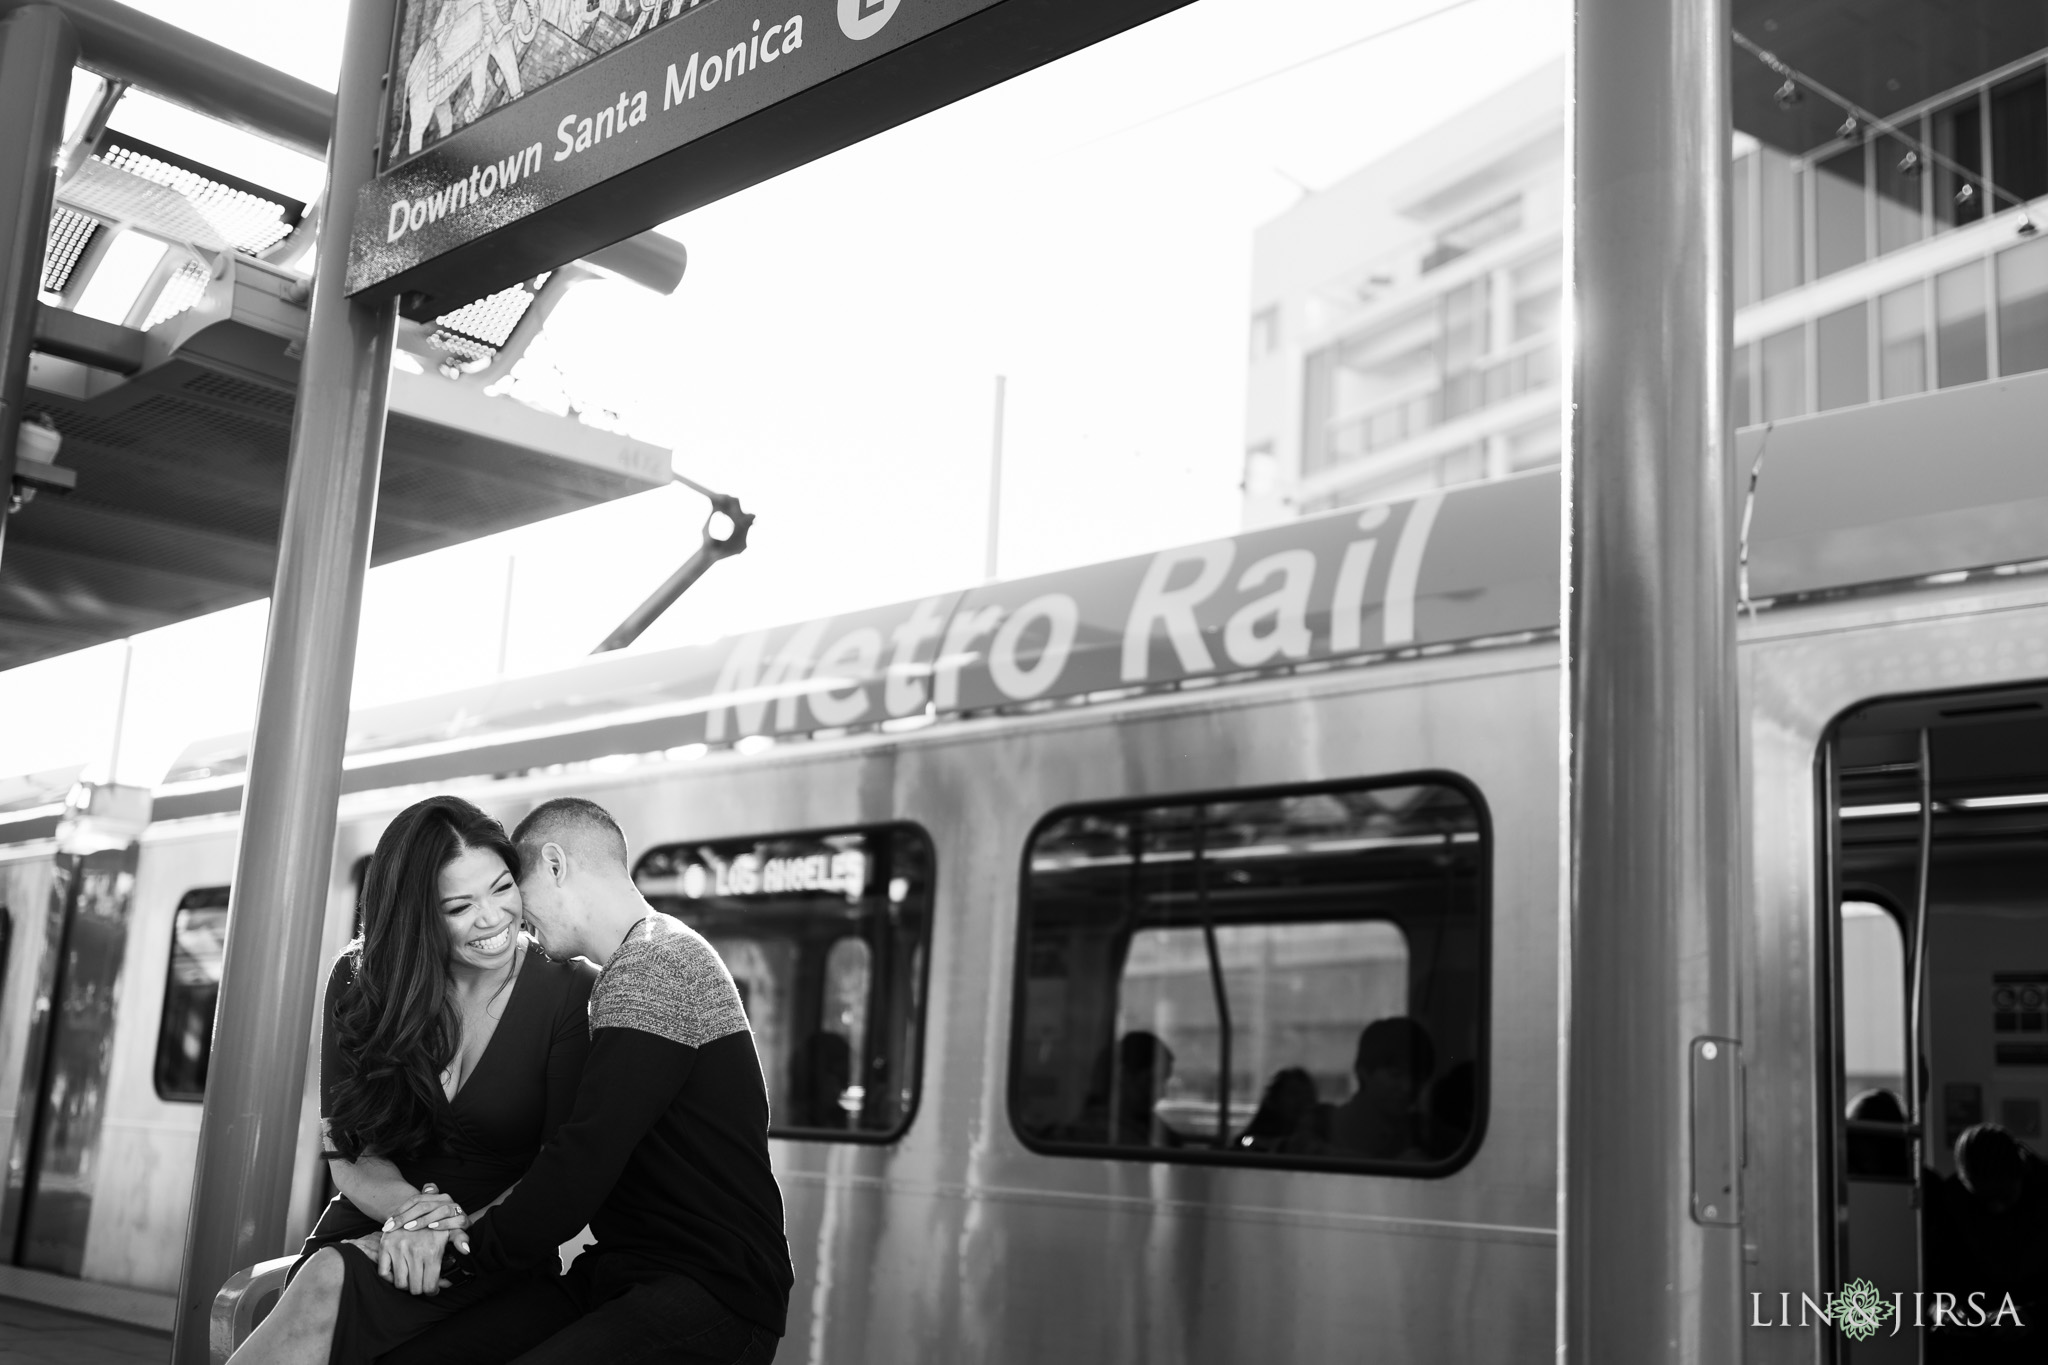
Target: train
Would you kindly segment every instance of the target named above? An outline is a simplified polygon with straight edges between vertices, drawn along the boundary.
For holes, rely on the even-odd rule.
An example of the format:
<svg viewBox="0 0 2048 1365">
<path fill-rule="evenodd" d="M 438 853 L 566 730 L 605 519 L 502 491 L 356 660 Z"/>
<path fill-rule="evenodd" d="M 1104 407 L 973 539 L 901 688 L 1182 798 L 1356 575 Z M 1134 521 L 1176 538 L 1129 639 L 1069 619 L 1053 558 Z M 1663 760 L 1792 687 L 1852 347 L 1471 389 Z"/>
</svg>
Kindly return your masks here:
<svg viewBox="0 0 2048 1365">
<path fill-rule="evenodd" d="M 742 990 L 765 1070 L 795 1278 L 784 1361 L 1532 1361 L 1555 1350 L 1560 1136 L 1559 474 L 1553 470 L 1334 512 L 1203 543 L 673 650 L 629 652 L 353 717 L 327 904 L 242 911 L 321 915 L 330 956 L 352 935 L 361 866 L 389 817 L 427 792 L 456 791 L 507 822 L 561 793 L 593 798 L 620 820 L 643 895 L 717 944 Z M 1868 1095 L 1906 1096 L 1907 1056 L 1925 1057 L 1929 1167 L 1952 1172 L 1946 1144 L 1971 1123 L 1996 1122 L 2040 1150 L 2048 1070 L 2048 518 L 2048 476 L 2027 452 L 1947 444 L 1940 475 L 1862 467 L 1842 424 L 1905 421 L 1884 407 L 1776 427 L 1747 518 L 1739 653 L 1748 893 L 1741 934 L 1745 1101 L 1743 1341 L 1753 1362 L 1916 1360 L 1914 1333 L 1855 1342 L 1780 1308 L 1861 1277 L 1908 1298 L 1924 1287 L 1911 1175 L 1852 1139 L 1890 1136 Z M 169 1294 L 182 1253 L 248 741 L 240 736 L 195 745 L 153 792 L 81 791 L 62 809 L 0 810 L 0 1128 L 11 1135 L 0 1251 L 15 1266 Z M 308 1093 L 290 1236 L 302 1236 L 324 1193 Z"/>
</svg>

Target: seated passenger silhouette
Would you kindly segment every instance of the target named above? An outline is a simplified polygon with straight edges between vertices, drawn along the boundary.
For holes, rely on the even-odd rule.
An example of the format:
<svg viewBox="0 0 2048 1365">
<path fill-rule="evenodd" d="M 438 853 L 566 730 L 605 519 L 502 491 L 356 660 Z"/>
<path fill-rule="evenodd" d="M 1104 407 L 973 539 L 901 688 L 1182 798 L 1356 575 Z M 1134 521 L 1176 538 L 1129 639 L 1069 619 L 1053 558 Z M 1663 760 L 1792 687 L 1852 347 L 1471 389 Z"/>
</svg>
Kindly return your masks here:
<svg viewBox="0 0 2048 1365">
<path fill-rule="evenodd" d="M 1154 1107 L 1171 1077 L 1174 1059 L 1171 1049 L 1152 1032 L 1135 1031 L 1126 1034 L 1112 1047 L 1105 1047 L 1098 1057 L 1088 1096 L 1068 1135 L 1075 1140 L 1110 1143 L 1121 1146 L 1175 1145 L 1172 1134 L 1156 1121 Z"/>
<path fill-rule="evenodd" d="M 1434 1047 L 1422 1023 L 1405 1016 L 1376 1020 L 1361 1033 L 1354 1065 L 1357 1091 L 1329 1114 L 1328 1144 L 1336 1152 L 1385 1159 L 1420 1154 L 1418 1102 L 1433 1073 L 1435 1064 Z"/>
<path fill-rule="evenodd" d="M 1277 1072 L 1268 1085 L 1253 1118 L 1237 1139 L 1237 1149 L 1252 1151 L 1278 1151 L 1290 1140 L 1308 1129 L 1318 1105 L 1318 1093 L 1314 1080 L 1308 1071 L 1300 1067 L 1288 1067 Z"/>
<path fill-rule="evenodd" d="M 1954 1147 L 1956 1176 L 1929 1194 L 1927 1220 L 1926 1289 L 1954 1295 L 1965 1322 L 1947 1323 L 1930 1334 L 1926 1358 L 1931 1362 L 1964 1361 L 1977 1362 L 2040 1361 L 2048 1347 L 2043 1315 L 2048 1313 L 2048 1167 L 2000 1125 L 1978 1124 L 1964 1131 Z M 1970 1326 L 1970 1294 L 1978 1294 L 1987 1314 L 1996 1315 L 2009 1295 L 2019 1320 Z"/>
<path fill-rule="evenodd" d="M 1903 1128 L 1906 1116 L 1900 1097 L 1889 1089 L 1879 1088 L 1860 1092 L 1849 1104 L 1846 1116 L 1852 1123 L 1869 1122 L 1902 1125 L 1897 1133 L 1848 1131 L 1845 1143 L 1846 1174 L 1853 1179 L 1909 1180 L 1912 1172 L 1909 1139 Z"/>
<path fill-rule="evenodd" d="M 1476 1113 L 1476 1066 L 1467 1059 L 1454 1065 L 1430 1085 L 1423 1119 L 1422 1148 L 1428 1159 L 1439 1160 L 1449 1157 L 1463 1145 L 1471 1133 Z"/>
<path fill-rule="evenodd" d="M 782 1121 L 794 1127 L 843 1129 L 849 1126 L 849 1116 L 839 1102 L 851 1081 L 853 1055 L 846 1039 L 837 1033 L 821 1030 L 810 1035 L 791 1052 L 788 1076 L 788 1117 Z"/>
</svg>

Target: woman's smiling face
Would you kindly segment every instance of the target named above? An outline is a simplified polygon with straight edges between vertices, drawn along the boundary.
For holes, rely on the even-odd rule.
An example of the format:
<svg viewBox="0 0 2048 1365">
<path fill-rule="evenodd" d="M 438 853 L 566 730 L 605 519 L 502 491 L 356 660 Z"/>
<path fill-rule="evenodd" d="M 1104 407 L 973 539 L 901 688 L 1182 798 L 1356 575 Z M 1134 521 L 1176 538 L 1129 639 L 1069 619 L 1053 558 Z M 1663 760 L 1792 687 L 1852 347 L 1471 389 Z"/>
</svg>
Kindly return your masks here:
<svg viewBox="0 0 2048 1365">
<path fill-rule="evenodd" d="M 445 927 L 449 937 L 455 963 L 484 971 L 505 965 L 516 947 L 523 910 L 519 889 L 508 867 L 497 853 L 485 848 L 465 848 L 440 870 L 439 889 Z"/>
</svg>

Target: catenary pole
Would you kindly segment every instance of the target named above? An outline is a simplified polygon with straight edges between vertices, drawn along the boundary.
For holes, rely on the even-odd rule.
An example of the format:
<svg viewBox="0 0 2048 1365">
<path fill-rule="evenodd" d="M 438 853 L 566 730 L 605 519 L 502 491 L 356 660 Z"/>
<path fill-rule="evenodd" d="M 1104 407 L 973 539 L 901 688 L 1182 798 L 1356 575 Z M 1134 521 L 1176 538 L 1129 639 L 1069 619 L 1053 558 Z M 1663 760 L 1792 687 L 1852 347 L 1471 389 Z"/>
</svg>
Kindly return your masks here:
<svg viewBox="0 0 2048 1365">
<path fill-rule="evenodd" d="M 1736 1021 L 1735 939 L 1743 863 L 1739 816 L 1734 642 L 1735 494 L 1725 394 L 1730 332 L 1727 260 L 1730 36 L 1727 0 L 1575 0 L 1572 271 L 1576 326 L 1569 468 L 1566 722 L 1569 913 L 1562 959 L 1566 1027 L 1560 1263 L 1563 1358 L 1588 1365 L 1731 1362 L 1740 1358 L 1740 1233 L 1727 1198 L 1698 1195 L 1699 1167 L 1726 1146 L 1698 1116 L 1740 1111 L 1725 1089 Z"/>
<path fill-rule="evenodd" d="M 363 583 L 370 550 L 397 314 L 395 302 L 357 303 L 342 294 L 351 215 L 358 188 L 375 171 L 383 78 L 390 51 L 396 0 L 353 0 L 346 26 L 324 202 L 335 207 L 321 226 L 289 463 L 281 540 L 249 770 L 176 1322 L 175 1365 L 204 1365 L 208 1357 L 208 1312 L 213 1295 L 231 1272 L 283 1249 L 332 860 L 343 751 Z"/>
<path fill-rule="evenodd" d="M 985 547 L 985 580 L 992 582 L 998 578 L 1001 520 L 1003 451 L 1005 424 L 1006 376 L 996 375 L 994 387 L 994 401 Z"/>
<path fill-rule="evenodd" d="M 4 539 L 48 228 L 56 183 L 55 161 L 63 135 L 63 120 L 78 41 L 62 12 L 46 4 L 13 10 L 0 19 L 0 126 L 8 130 L 0 140 L 0 551 L 4 551 Z"/>
</svg>

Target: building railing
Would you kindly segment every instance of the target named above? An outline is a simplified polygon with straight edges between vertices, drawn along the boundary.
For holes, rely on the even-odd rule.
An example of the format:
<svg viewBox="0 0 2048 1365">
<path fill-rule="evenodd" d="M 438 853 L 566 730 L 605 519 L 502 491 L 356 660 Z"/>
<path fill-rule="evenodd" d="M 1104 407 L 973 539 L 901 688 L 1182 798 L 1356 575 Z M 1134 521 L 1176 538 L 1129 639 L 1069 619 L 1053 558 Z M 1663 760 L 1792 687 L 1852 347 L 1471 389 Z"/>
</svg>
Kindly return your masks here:
<svg viewBox="0 0 2048 1365">
<path fill-rule="evenodd" d="M 1901 136 L 1865 128 L 1797 157 L 1765 145 L 1735 159 L 1731 178 L 1735 305 L 1746 306 L 2048 196 L 2048 53 L 2042 51 L 1885 119 Z"/>
<path fill-rule="evenodd" d="M 1324 426 L 1315 469 L 1344 463 L 1387 450 L 1462 418 L 1558 383 L 1558 353 L 1555 337 L 1539 336 L 1446 376 L 1436 388 L 1379 406 L 1366 412 L 1332 419 Z"/>
</svg>

